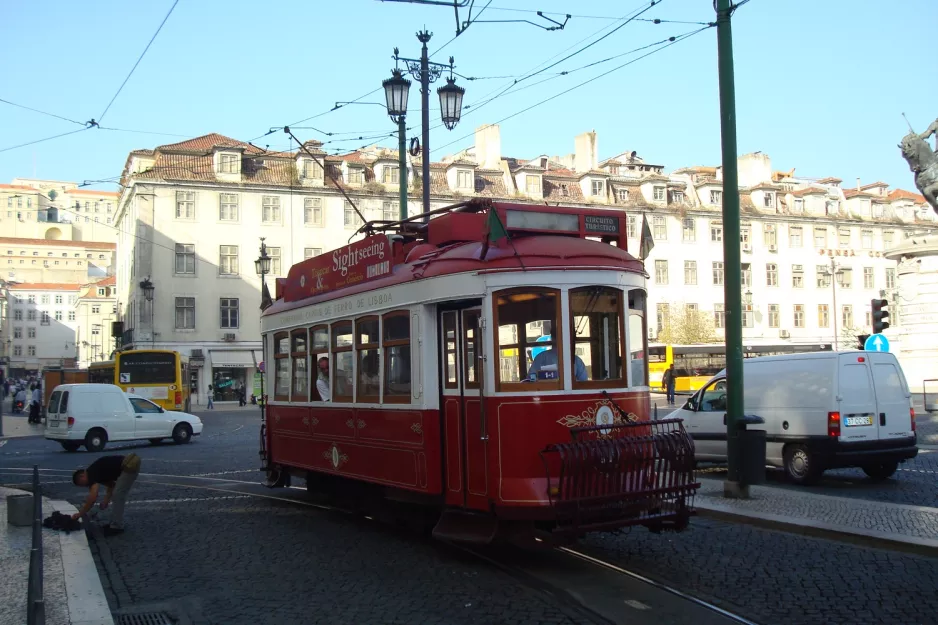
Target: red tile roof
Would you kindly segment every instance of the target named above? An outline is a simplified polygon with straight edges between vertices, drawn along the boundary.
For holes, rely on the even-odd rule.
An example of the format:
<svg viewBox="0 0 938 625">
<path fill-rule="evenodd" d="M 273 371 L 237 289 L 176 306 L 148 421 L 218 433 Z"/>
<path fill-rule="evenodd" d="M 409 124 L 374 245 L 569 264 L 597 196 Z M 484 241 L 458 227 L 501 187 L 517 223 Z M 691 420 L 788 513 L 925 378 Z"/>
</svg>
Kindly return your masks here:
<svg viewBox="0 0 938 625">
<path fill-rule="evenodd" d="M 831 184 L 836 183 L 838 184 L 842 182 L 842 180 L 838 178 L 834 177 L 827 177 L 817 181 L 818 183 L 823 184 Z"/>
<path fill-rule="evenodd" d="M 846 199 L 850 199 L 854 197 L 874 197 L 874 194 L 868 192 L 862 191 L 858 191 L 855 189 L 844 189 L 844 195 Z"/>
<path fill-rule="evenodd" d="M 49 290 L 54 291 L 58 290 L 67 291 L 79 291 L 83 286 L 79 284 L 61 283 L 8 283 L 9 290 Z"/>
<path fill-rule="evenodd" d="M 864 185 L 859 188 L 862 190 L 864 190 L 877 187 L 888 187 L 888 184 L 883 182 L 878 181 L 870 184 Z"/>
<path fill-rule="evenodd" d="M 254 147 L 247 143 L 215 133 L 205 135 L 174 144 L 168 144 L 157 147 L 157 151 L 162 152 L 203 152 L 210 151 L 217 147 L 242 149 L 248 154 L 260 154 L 264 151 Z"/>
<path fill-rule="evenodd" d="M 82 285 L 85 290 L 79 297 L 79 299 L 115 298 L 117 293 L 113 293 L 109 296 L 102 296 L 98 295 L 97 289 L 104 287 L 116 287 L 116 276 L 110 276 L 95 282 Z"/>
<path fill-rule="evenodd" d="M 918 204 L 925 204 L 926 202 L 924 196 L 916 193 L 901 189 L 895 189 L 886 195 L 888 200 L 892 201 L 901 200 L 911 200 Z"/>
<path fill-rule="evenodd" d="M 799 189 L 791 191 L 791 195 L 795 197 L 802 197 L 808 195 L 822 194 L 826 195 L 829 190 L 817 187 L 808 187 L 803 189 Z"/>
<path fill-rule="evenodd" d="M 38 193 L 39 190 L 29 186 L 21 185 L 4 184 L 0 184 L 0 189 L 23 190 L 30 191 Z"/>
<path fill-rule="evenodd" d="M 78 247 L 87 249 L 104 250 L 116 250 L 116 244 L 108 242 L 82 241 L 58 240 L 41 239 L 6 237 L 0 237 L 0 244 L 18 245 L 22 246 L 27 245 L 35 245 L 57 247 Z"/>
</svg>

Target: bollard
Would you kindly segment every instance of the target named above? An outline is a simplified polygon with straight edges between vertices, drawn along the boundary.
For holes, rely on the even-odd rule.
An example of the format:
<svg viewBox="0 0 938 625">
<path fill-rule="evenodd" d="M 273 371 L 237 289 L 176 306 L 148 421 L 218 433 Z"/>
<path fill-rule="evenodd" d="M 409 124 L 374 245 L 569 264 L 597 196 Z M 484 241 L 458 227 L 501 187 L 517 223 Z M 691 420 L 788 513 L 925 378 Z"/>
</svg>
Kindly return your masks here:
<svg viewBox="0 0 938 625">
<path fill-rule="evenodd" d="M 44 625 L 45 619 L 43 589 L 43 554 L 42 531 L 42 499 L 38 465 L 34 465 L 32 502 L 33 504 L 32 515 L 33 529 L 28 584 L 27 613 L 27 625 Z"/>
</svg>

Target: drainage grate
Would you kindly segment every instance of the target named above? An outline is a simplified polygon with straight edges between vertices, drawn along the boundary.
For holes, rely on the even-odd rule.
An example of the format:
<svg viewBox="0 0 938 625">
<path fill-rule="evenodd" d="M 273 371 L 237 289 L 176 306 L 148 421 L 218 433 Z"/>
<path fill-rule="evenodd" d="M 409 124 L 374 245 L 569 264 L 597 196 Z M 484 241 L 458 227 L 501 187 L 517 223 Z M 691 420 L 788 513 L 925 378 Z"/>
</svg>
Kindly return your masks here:
<svg viewBox="0 0 938 625">
<path fill-rule="evenodd" d="M 125 614 L 117 616 L 117 625 L 173 625 L 174 623 L 165 612 L 144 612 L 133 614 Z"/>
</svg>

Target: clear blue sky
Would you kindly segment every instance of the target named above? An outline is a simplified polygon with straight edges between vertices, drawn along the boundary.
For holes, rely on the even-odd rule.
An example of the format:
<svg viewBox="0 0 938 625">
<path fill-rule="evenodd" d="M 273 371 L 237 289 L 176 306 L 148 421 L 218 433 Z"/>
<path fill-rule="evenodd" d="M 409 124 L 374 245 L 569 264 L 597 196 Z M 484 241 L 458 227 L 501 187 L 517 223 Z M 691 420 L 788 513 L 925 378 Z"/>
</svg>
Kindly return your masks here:
<svg viewBox="0 0 938 625">
<path fill-rule="evenodd" d="M 912 175 L 895 146 L 907 130 L 902 111 L 920 131 L 938 115 L 934 28 L 938 20 L 938 1 L 928 0 L 750 0 L 734 16 L 739 152 L 762 151 L 773 157 L 773 168 L 811 177 L 838 176 L 848 184 L 878 180 L 913 190 Z M 415 32 L 424 25 L 434 32 L 431 51 L 451 39 L 455 31 L 453 9 L 371 0 L 272 0 L 262 3 L 239 0 L 182 0 L 104 119 L 103 126 L 196 136 L 214 131 L 244 140 L 366 94 L 390 74 L 392 47 L 413 58 L 420 54 Z M 602 158 L 628 149 L 668 168 L 720 162 L 716 30 L 711 29 L 501 124 L 503 154 L 520 158 L 573 152 L 573 136 L 595 128 Z M 173 0 L 128 3 L 116 0 L 90 2 L 7 0 L 0 9 L 0 97 L 80 121 L 99 117 L 171 5 Z M 522 74 L 614 21 L 574 16 L 563 31 L 549 32 L 523 24 L 475 23 L 433 60 L 456 56 L 457 71 L 468 77 Z M 94 130 L 0 153 L 0 183 L 18 176 L 83 181 L 119 175 L 129 150 L 182 140 L 176 137 Z M 430 148 L 470 134 L 477 125 L 493 122 L 621 63 L 626 57 L 503 96 L 465 118 L 454 131 L 434 130 Z M 639 5 L 633 0 L 494 0 L 481 19 L 539 19 L 534 15 L 497 9 L 509 7 L 618 18 Z M 574 68 L 696 28 L 690 25 L 635 22 L 551 71 Z M 0 103 L 0 149 L 81 127 Z M 306 123 L 326 132 L 391 132 L 395 129 L 378 106 L 350 106 Z M 707 22 L 713 19 L 711 0 L 664 0 L 641 17 Z M 476 103 L 511 80 L 458 81 L 467 88 L 466 103 Z M 280 150 L 289 146 L 280 131 L 257 142 Z M 472 144 L 471 136 L 433 153 L 434 158 Z M 412 86 L 410 122 L 419 120 L 419 95 Z M 329 139 L 311 130 L 296 130 L 299 138 Z M 326 147 L 357 147 L 362 142 L 344 142 Z M 546 74 L 517 85 L 528 86 Z M 381 92 L 366 99 L 381 102 Z"/>
</svg>

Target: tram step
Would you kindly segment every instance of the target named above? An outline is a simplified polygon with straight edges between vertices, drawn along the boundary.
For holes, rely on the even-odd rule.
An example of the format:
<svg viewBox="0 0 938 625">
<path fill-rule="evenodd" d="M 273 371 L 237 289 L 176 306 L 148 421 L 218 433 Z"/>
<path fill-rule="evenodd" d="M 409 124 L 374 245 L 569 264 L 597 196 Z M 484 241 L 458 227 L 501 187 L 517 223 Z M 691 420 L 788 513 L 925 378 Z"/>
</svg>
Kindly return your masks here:
<svg viewBox="0 0 938 625">
<path fill-rule="evenodd" d="M 496 518 L 489 514 L 469 512 L 464 510 L 450 509 L 443 512 L 432 533 L 433 537 L 442 540 L 480 544 L 488 544 L 492 542 L 498 529 L 498 522 Z"/>
</svg>

